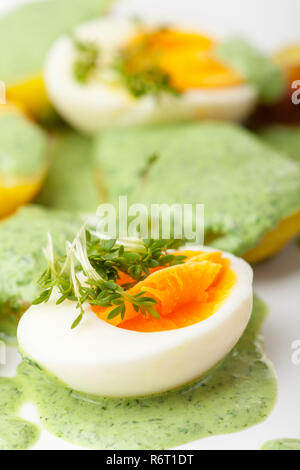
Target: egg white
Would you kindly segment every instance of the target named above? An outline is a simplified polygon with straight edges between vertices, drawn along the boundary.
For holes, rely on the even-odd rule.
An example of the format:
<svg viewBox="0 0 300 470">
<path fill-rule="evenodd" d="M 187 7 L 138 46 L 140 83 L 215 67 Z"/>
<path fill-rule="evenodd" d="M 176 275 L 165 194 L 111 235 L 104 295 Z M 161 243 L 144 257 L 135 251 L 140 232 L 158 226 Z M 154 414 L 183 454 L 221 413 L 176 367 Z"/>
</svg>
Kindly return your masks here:
<svg viewBox="0 0 300 470">
<path fill-rule="evenodd" d="M 53 46 L 46 61 L 45 72 L 45 82 L 49 96 L 54 105 L 64 118 L 75 128 L 85 133 L 94 134 L 105 128 L 153 124 L 200 119 L 215 119 L 235 121 L 241 121 L 248 117 L 253 110 L 257 102 L 257 94 L 254 88 L 247 84 L 219 89 L 204 90 L 194 89 L 177 96 L 166 93 L 158 99 L 150 95 L 138 98 L 133 97 L 127 89 L 119 82 L 109 82 L 107 72 L 86 84 L 81 84 L 74 78 L 73 67 L 76 54 L 71 39 L 67 37 L 62 37 Z M 103 63 L 108 63 L 118 50 L 122 49 L 127 42 L 138 33 L 139 27 L 132 21 L 120 18 L 107 18 L 92 21 L 81 26 L 76 32 L 76 36 L 81 39 L 91 41 L 99 46 Z"/>
<path fill-rule="evenodd" d="M 111 396 L 136 396 L 152 394 L 169 390 L 198 378 L 218 363 L 235 345 L 244 331 L 251 315 L 253 294 L 252 289 L 253 272 L 250 266 L 244 261 L 224 252 L 224 257 L 229 258 L 231 269 L 236 273 L 237 281 L 226 301 L 218 311 L 202 322 L 176 330 L 148 333 L 130 331 L 113 326 L 98 318 L 91 310 L 90 305 L 85 305 L 85 315 L 80 325 L 71 331 L 71 326 L 78 313 L 75 302 L 67 301 L 60 305 L 55 304 L 55 296 L 46 304 L 31 307 L 23 316 L 19 324 L 17 335 L 20 349 L 25 356 L 35 361 L 58 378 L 69 387 L 78 391 L 96 395 Z"/>
</svg>

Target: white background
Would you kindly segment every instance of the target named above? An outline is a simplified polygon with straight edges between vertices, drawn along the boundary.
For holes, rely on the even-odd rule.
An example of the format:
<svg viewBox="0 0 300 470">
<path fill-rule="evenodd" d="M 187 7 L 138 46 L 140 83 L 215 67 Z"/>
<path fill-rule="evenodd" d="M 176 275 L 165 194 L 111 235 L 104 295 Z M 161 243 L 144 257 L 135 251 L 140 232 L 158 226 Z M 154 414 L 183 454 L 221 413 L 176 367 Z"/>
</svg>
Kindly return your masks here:
<svg viewBox="0 0 300 470">
<path fill-rule="evenodd" d="M 270 261 L 266 262 L 255 268 L 255 290 L 269 306 L 270 312 L 263 329 L 266 353 L 273 362 L 278 375 L 278 401 L 272 414 L 265 422 L 243 432 L 231 435 L 211 437 L 182 447 L 188 449 L 258 449 L 267 440 L 277 438 L 300 438 L 300 366 L 292 363 L 292 343 L 296 340 L 300 340 L 300 249 L 292 244 L 279 255 Z M 226 34 L 239 33 L 249 38 L 263 49 L 271 51 L 288 43 L 300 41 L 300 0 L 295 0 L 123 0 L 116 4 L 114 13 L 119 14 L 144 16 L 149 19 L 180 22 L 200 27 L 204 30 L 221 36 Z M 73 447 L 43 431 L 42 438 L 35 448 L 44 449 L 65 449 Z M 1 370 L 1 374 L 12 374 L 18 357 L 13 349 L 9 353 L 9 365 Z M 19 3 L 23 0 L 0 0 L 0 12 Z M 29 419 L 38 420 L 33 407 L 29 406 L 24 409 L 23 415 Z"/>
<path fill-rule="evenodd" d="M 300 40 L 300 0 L 294 0 L 119 0 L 115 0 L 114 12 L 127 15 L 136 14 L 147 18 L 168 21 L 178 21 L 201 27 L 203 29 L 221 35 L 231 33 L 240 33 L 251 39 L 265 49 L 271 50 L 289 42 Z M 0 11 L 18 4 L 29 2 L 31 0 L 0 0 Z"/>
</svg>

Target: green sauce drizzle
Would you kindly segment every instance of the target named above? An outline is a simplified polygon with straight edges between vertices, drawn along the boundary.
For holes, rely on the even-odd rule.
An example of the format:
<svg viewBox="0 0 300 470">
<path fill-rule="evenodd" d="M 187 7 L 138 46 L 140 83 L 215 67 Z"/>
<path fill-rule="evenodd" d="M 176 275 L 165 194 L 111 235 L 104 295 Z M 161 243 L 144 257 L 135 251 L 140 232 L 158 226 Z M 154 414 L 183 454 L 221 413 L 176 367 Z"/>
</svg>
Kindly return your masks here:
<svg viewBox="0 0 300 470">
<path fill-rule="evenodd" d="M 8 449 L 13 450 L 20 450 L 32 447 L 38 439 L 40 433 L 38 427 L 18 417 L 17 415 L 23 403 L 26 395 L 20 380 L 16 379 L 0 378 L 0 450 L 4 450 Z"/>
<path fill-rule="evenodd" d="M 262 446 L 262 450 L 300 450 L 300 440 L 294 439 L 280 439 L 276 440 L 272 440 L 267 442 Z"/>
<path fill-rule="evenodd" d="M 240 431 L 266 419 L 273 407 L 276 396 L 276 381 L 272 366 L 266 360 L 263 352 L 259 331 L 266 314 L 266 309 L 263 303 L 256 298 L 252 317 L 245 333 L 237 345 L 221 364 L 200 380 L 170 392 L 147 397 L 123 399 L 90 396 L 70 390 L 49 374 L 44 372 L 38 365 L 26 360 L 20 365 L 16 382 L 25 388 L 24 398 L 29 397 L 37 406 L 43 426 L 55 435 L 82 447 L 101 449 L 161 449 L 168 448 L 208 436 Z M 13 380 L 0 379 L 0 415 L 7 409 L 6 404 L 7 397 L 14 404 L 13 394 L 20 396 Z M 11 419 L 8 436 L 14 434 L 15 407 L 6 410 L 7 419 Z M 33 442 L 25 432 L 23 442 L 18 435 L 18 446 L 27 447 Z M 7 447 L 17 445 L 9 441 Z"/>
</svg>

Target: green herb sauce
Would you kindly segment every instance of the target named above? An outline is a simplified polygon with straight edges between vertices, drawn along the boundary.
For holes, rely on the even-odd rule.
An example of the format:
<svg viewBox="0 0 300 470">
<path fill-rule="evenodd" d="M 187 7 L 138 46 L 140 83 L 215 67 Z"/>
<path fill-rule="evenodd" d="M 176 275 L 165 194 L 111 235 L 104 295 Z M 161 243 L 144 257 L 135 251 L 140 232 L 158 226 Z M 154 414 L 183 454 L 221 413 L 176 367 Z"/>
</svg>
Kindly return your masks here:
<svg viewBox="0 0 300 470">
<path fill-rule="evenodd" d="M 29 448 L 33 446 L 39 437 L 40 433 L 38 427 L 18 417 L 17 415 L 26 398 L 26 393 L 19 379 L 0 378 L 0 450 L 20 450 Z"/>
<path fill-rule="evenodd" d="M 34 2 L 21 6 L 8 14 L 0 17 L 0 79 L 5 81 L 8 84 L 33 76 L 42 72 L 46 56 L 53 42 L 62 35 L 70 33 L 79 24 L 99 16 L 105 12 L 112 0 L 47 0 L 45 1 Z"/>
<path fill-rule="evenodd" d="M 283 153 L 289 157 L 300 163 L 300 126 L 284 126 L 276 125 L 265 129 L 261 131 L 260 135 L 265 142 L 269 144 L 275 149 Z M 298 245 L 300 248 L 300 238 L 298 241 Z"/>
<path fill-rule="evenodd" d="M 274 147 L 278 151 L 283 152 L 300 163 L 300 126 L 298 127 L 273 126 L 266 129 L 261 132 L 261 137 L 268 143 Z"/>
<path fill-rule="evenodd" d="M 95 212 L 97 207 L 100 203 L 100 195 L 95 183 L 96 178 L 91 153 L 92 143 L 92 139 L 80 135 L 71 131 L 65 131 L 57 135 L 54 141 L 52 151 L 50 157 L 52 163 L 41 194 L 37 202 L 46 206 L 52 209 L 56 209 L 70 211 Z"/>
<path fill-rule="evenodd" d="M 7 315 L 22 313 L 39 294 L 37 283 L 40 276 L 45 269 L 47 264 L 42 254 L 42 250 L 47 244 L 47 233 L 51 232 L 54 238 L 55 250 L 62 255 L 65 251 L 65 241 L 73 239 L 82 223 L 81 217 L 58 211 L 50 211 L 38 206 L 33 205 L 22 208 L 16 214 L 0 222 L 0 316 L 6 323 L 5 329 L 7 330 Z"/>
<path fill-rule="evenodd" d="M 70 390 L 31 361 L 25 361 L 20 365 L 16 383 L 21 383 L 24 388 L 24 401 L 28 396 L 37 406 L 42 425 L 52 433 L 68 441 L 83 447 L 99 449 L 161 449 L 168 448 L 208 436 L 240 431 L 266 419 L 273 407 L 277 391 L 276 381 L 272 366 L 266 360 L 262 349 L 260 329 L 266 314 L 266 308 L 261 301 L 255 299 L 253 314 L 246 331 L 238 344 L 222 363 L 201 380 L 169 392 L 142 398 L 119 399 L 89 396 Z M 0 378 L 0 416 L 6 408 L 5 404 L 15 389 L 15 382 Z M 7 413 L 11 421 L 8 434 L 13 435 L 16 408 L 9 409 Z M 18 435 L 18 446 L 27 447 L 29 443 L 27 438 L 23 440 Z"/>
<path fill-rule="evenodd" d="M 20 177 L 34 178 L 45 169 L 48 161 L 48 142 L 47 137 L 43 130 L 20 114 L 7 113 L 0 116 L 0 140 L 1 144 L 0 153 L 0 179 L 12 178 L 12 179 Z"/>
<path fill-rule="evenodd" d="M 262 446 L 262 450 L 300 450 L 300 440 L 294 439 L 280 439 L 276 440 L 272 440 L 267 442 Z"/>
<path fill-rule="evenodd" d="M 240 38 L 232 38 L 225 41 L 218 46 L 216 53 L 217 57 L 224 62 L 237 69 L 248 81 L 256 90 L 261 101 L 265 103 L 270 103 L 278 101 L 285 91 L 285 80 L 282 72 L 279 67 L 266 56 L 253 47 L 246 41 Z"/>
<path fill-rule="evenodd" d="M 205 226 L 206 244 L 240 255 L 256 245 L 265 233 L 276 227 L 280 220 L 300 211 L 300 167 L 297 163 L 278 153 L 249 132 L 235 125 L 222 123 L 203 122 L 201 123 L 172 125 L 139 129 L 131 129 L 107 132 L 100 135 L 95 145 L 95 160 L 106 188 L 108 201 L 117 205 L 119 195 L 128 195 L 128 204 L 143 203 L 150 209 L 150 204 L 157 203 L 205 204 Z M 151 166 L 147 165 L 149 158 L 154 155 L 158 157 Z"/>
</svg>

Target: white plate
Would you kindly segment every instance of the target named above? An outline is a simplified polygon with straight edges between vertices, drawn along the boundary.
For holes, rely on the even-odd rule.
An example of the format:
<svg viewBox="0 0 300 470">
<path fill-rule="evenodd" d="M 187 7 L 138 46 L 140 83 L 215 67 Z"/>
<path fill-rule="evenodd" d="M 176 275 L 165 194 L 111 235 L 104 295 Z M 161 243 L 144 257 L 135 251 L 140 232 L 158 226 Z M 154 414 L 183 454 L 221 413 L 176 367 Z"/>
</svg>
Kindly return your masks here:
<svg viewBox="0 0 300 470">
<path fill-rule="evenodd" d="M 300 366 L 292 363 L 292 343 L 300 338 L 300 249 L 292 244 L 276 257 L 255 268 L 255 292 L 269 305 L 269 315 L 263 329 L 265 340 L 265 351 L 274 364 L 278 375 L 278 399 L 273 412 L 265 422 L 240 433 L 206 438 L 180 447 L 187 450 L 203 449 L 259 449 L 265 441 L 277 438 L 300 438 Z M 116 13 L 129 15 L 138 14 L 151 19 L 181 21 L 221 34 L 242 33 L 264 48 L 270 50 L 289 42 L 300 40 L 299 18 L 300 10 L 300 0 L 263 0 L 244 0 L 242 9 L 240 0 L 212 0 L 205 2 L 194 0 L 140 0 L 123 0 L 115 8 Z M 35 449 L 73 449 L 77 448 L 43 431 Z M 19 358 L 15 349 L 9 349 L 8 354 L 8 365 L 0 369 L 0 375 L 13 375 Z M 38 422 L 37 412 L 33 406 L 29 405 L 23 409 L 22 416 L 32 421 Z M 0 12 L 19 3 L 24 3 L 24 0 L 1 0 Z"/>
</svg>

